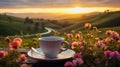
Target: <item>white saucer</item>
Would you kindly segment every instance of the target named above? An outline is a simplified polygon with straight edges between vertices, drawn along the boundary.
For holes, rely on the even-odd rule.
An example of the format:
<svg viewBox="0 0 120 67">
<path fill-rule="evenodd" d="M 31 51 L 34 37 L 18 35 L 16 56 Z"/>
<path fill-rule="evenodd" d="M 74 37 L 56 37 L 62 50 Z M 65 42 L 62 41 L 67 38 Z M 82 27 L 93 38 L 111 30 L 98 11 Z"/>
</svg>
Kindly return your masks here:
<svg viewBox="0 0 120 67">
<path fill-rule="evenodd" d="M 40 48 L 35 49 L 40 52 L 38 53 L 42 53 L 40 54 L 39 54 L 31 50 L 27 52 L 29 53 L 27 53 L 29 57 L 40 60 L 51 61 L 59 60 L 63 60 L 72 58 L 75 53 L 73 50 L 69 49 L 67 49 L 67 50 L 62 52 L 59 54 L 58 55 L 56 58 L 49 58 L 45 56 Z"/>
</svg>

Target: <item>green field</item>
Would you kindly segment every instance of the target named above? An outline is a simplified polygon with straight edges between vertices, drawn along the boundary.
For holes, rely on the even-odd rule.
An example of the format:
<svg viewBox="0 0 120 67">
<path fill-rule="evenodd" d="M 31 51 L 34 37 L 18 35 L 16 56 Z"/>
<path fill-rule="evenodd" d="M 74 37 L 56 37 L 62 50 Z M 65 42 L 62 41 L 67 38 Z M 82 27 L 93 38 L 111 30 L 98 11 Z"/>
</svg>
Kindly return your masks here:
<svg viewBox="0 0 120 67">
<path fill-rule="evenodd" d="M 69 32 L 71 30 L 82 30 L 84 28 L 84 24 L 89 22 L 90 23 L 94 26 L 95 26 L 101 29 L 104 28 L 102 29 L 107 28 L 112 28 L 110 29 L 114 28 L 115 30 L 114 26 L 115 27 L 120 27 L 120 11 L 115 11 L 117 12 L 102 13 L 93 15 L 89 15 L 85 17 L 82 17 L 82 20 L 81 17 L 72 19 L 61 20 L 61 22 L 66 21 L 70 21 L 68 22 L 72 23 L 72 25 L 64 28 L 60 30 L 61 32 L 64 31 L 64 32 L 68 31 Z M 119 30 L 117 28 L 116 29 Z"/>
<path fill-rule="evenodd" d="M 4 45 L 2 44 L 6 44 L 4 40 L 4 37 L 7 36 L 22 35 L 20 34 L 24 35 L 29 34 L 34 34 L 39 33 L 46 32 L 46 30 L 42 29 L 42 26 L 52 28 L 56 30 L 57 31 L 59 32 L 52 32 L 52 33 L 48 35 L 52 36 L 50 35 L 60 35 L 60 36 L 65 32 L 69 32 L 73 30 L 78 31 L 83 31 L 85 30 L 84 25 L 84 24 L 88 22 L 92 24 L 93 26 L 94 28 L 94 26 L 98 27 L 99 30 L 105 32 L 107 30 L 112 30 L 116 31 L 120 33 L 120 11 L 115 11 L 117 12 L 100 13 L 91 15 L 92 14 L 88 14 L 83 16 L 78 16 L 75 18 L 71 18 L 60 20 L 57 21 L 57 20 L 40 19 L 39 20 L 35 19 L 33 19 L 34 23 L 30 24 L 24 24 L 25 20 L 24 18 L 20 18 L 11 16 L 5 15 L 0 14 L 0 45 L 2 46 L 4 47 L 5 45 L 3 46 Z M 32 46 L 36 46 L 36 47 L 40 46 L 38 44 L 38 39 L 40 36 L 36 36 L 32 37 L 22 37 L 23 41 L 23 46 L 20 47 L 23 48 L 30 48 Z M 38 23 L 39 25 L 37 30 L 35 30 L 35 24 Z M 34 39 L 36 40 L 37 45 L 34 45 Z M 71 24 L 69 25 L 63 26 L 67 21 L 67 24 Z M 15 37 L 11 38 L 12 39 Z M 7 46 L 8 46 L 8 44 L 6 45 Z"/>
<path fill-rule="evenodd" d="M 44 32 L 47 30 L 42 29 L 43 24 L 42 26 L 43 23 L 44 25 L 44 27 L 57 28 L 55 29 L 59 28 L 59 26 L 55 24 L 51 23 L 47 20 L 39 20 L 33 19 L 33 23 L 26 23 L 25 25 L 24 21 L 25 23 L 25 19 L 24 18 L 20 18 L 11 16 L 5 15 L 0 14 L 0 29 L 1 33 L 0 31 L 0 36 L 8 36 L 15 35 L 28 34 L 32 34 Z M 36 24 L 38 26 L 36 30 Z"/>
</svg>

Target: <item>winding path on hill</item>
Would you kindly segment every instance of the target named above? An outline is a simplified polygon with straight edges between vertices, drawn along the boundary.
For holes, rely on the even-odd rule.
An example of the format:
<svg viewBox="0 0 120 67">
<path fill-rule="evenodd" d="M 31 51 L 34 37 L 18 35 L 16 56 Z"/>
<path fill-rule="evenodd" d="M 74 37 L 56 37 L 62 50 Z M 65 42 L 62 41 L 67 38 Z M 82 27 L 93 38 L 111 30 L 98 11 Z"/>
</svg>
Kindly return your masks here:
<svg viewBox="0 0 120 67">
<path fill-rule="evenodd" d="M 52 31 L 55 32 L 55 30 L 51 28 L 46 27 L 44 28 L 48 31 L 47 32 L 41 33 L 39 34 L 44 35 L 51 33 Z"/>
<path fill-rule="evenodd" d="M 22 35 L 23 36 L 20 35 L 16 35 L 19 37 L 28 37 L 40 35 L 45 35 L 51 33 L 53 31 L 54 33 L 55 30 L 51 28 L 46 27 L 44 28 L 48 31 L 46 32 L 34 34 Z M 9 36 L 12 37 L 16 37 L 14 36 Z"/>
</svg>

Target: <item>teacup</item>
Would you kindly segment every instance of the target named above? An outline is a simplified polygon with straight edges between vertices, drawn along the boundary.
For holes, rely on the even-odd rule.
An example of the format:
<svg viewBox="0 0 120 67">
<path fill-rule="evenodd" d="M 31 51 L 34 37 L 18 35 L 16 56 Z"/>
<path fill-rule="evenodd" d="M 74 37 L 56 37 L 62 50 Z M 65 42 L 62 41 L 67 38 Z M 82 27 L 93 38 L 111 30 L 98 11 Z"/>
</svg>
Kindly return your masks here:
<svg viewBox="0 0 120 67">
<path fill-rule="evenodd" d="M 40 38 L 39 39 L 39 43 L 41 50 L 42 50 L 46 57 L 53 58 L 57 57 L 57 55 L 63 51 L 64 51 L 68 49 L 70 46 L 68 42 L 63 40 L 65 39 L 61 37 L 42 37 Z M 67 46 L 64 50 L 62 48 L 63 43 L 64 44 L 68 45 Z"/>
</svg>

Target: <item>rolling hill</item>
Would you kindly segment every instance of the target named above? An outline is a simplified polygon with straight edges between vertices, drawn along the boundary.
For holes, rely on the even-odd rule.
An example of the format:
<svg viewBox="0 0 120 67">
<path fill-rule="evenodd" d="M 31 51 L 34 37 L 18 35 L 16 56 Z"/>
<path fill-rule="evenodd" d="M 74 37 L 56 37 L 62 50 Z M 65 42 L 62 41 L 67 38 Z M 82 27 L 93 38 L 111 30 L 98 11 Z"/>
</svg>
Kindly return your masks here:
<svg viewBox="0 0 120 67">
<path fill-rule="evenodd" d="M 55 24 L 51 23 L 47 20 L 39 20 L 33 19 L 33 23 L 25 23 L 25 19 L 23 18 L 16 17 L 7 15 L 0 14 L 0 36 L 16 35 L 26 34 L 30 34 L 35 33 L 45 32 L 47 30 L 44 30 L 41 28 L 43 25 L 40 24 L 44 23 L 44 28 L 45 27 L 56 28 L 56 29 L 60 27 L 59 26 Z M 37 25 L 38 27 L 36 27 Z M 37 30 L 35 29 L 37 28 Z"/>
<path fill-rule="evenodd" d="M 97 27 L 103 30 L 105 28 L 106 29 L 110 29 L 114 28 L 115 31 L 115 29 L 120 27 L 120 11 L 117 11 L 115 12 L 101 13 L 93 15 L 88 15 L 84 17 L 82 17 L 71 19 L 61 20 L 61 22 L 67 21 L 71 23 L 72 23 L 72 25 L 64 28 L 59 31 L 62 32 L 67 32 L 68 31 L 69 32 L 71 30 L 84 30 L 84 24 L 88 22 L 92 24 L 92 25 Z"/>
<path fill-rule="evenodd" d="M 120 11 L 114 11 L 116 12 L 100 13 L 92 13 L 81 15 L 79 17 L 79 14 L 75 16 L 76 15 L 70 15 L 75 17 L 69 17 L 68 19 L 66 18 L 67 19 L 57 20 L 42 19 L 36 20 L 38 19 L 33 19 L 34 23 L 30 24 L 25 24 L 25 22 L 24 24 L 25 20 L 26 19 L 17 17 L 6 15 L 4 15 L 0 14 L 0 36 L 14 35 L 23 33 L 24 34 L 38 33 L 46 31 L 42 29 L 42 26 L 48 27 L 58 30 L 60 32 L 70 32 L 72 30 L 84 30 L 84 24 L 88 22 L 92 24 L 92 25 L 97 27 L 101 30 L 111 29 L 114 30 L 120 31 L 119 29 L 120 27 Z M 70 25 L 66 26 L 63 27 L 62 24 L 65 24 L 65 22 L 70 23 Z M 38 29 L 36 32 L 35 29 L 35 25 L 38 25 Z M 55 22 L 50 22 L 53 21 Z M 68 16 L 70 16 L 69 14 Z M 36 24 L 37 23 L 39 24 Z"/>
</svg>

